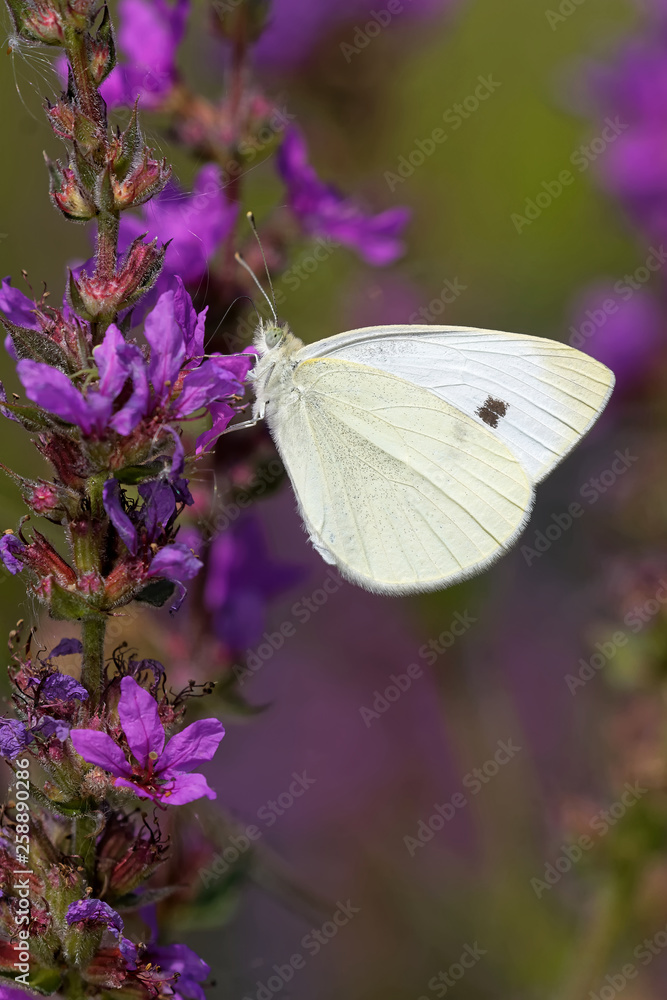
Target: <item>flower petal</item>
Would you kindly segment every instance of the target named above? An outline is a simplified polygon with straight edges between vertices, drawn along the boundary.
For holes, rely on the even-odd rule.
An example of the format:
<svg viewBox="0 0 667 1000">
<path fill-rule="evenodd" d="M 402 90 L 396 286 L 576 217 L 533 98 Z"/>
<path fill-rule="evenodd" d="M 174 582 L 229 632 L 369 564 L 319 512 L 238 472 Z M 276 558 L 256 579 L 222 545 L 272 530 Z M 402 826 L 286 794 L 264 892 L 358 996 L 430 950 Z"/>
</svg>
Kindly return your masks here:
<svg viewBox="0 0 667 1000">
<path fill-rule="evenodd" d="M 73 699 L 83 701 L 87 700 L 89 696 L 87 690 L 73 677 L 56 671 L 47 678 L 42 687 L 41 692 L 42 697 L 46 702 L 60 701 L 65 702 Z"/>
<path fill-rule="evenodd" d="M 75 638 L 63 638 L 49 654 L 48 659 L 74 654 L 82 654 L 83 648 L 81 641 Z"/>
<path fill-rule="evenodd" d="M 16 557 L 26 548 L 19 538 L 12 533 L 8 533 L 3 535 L 0 541 L 0 557 L 9 573 L 15 575 L 23 569 L 23 563 Z"/>
<path fill-rule="evenodd" d="M 128 364 L 124 349 L 127 345 L 123 335 L 115 324 L 111 324 L 106 331 L 103 342 L 93 349 L 94 358 L 100 373 L 100 379 L 98 388 L 101 395 L 112 402 L 119 395 L 128 377 Z"/>
<path fill-rule="evenodd" d="M 120 915 L 107 903 L 101 900 L 88 898 L 75 901 L 69 905 L 66 914 L 66 920 L 70 925 L 83 921 L 89 921 L 95 923 L 101 923 L 119 933 L 123 931 L 124 923 Z"/>
<path fill-rule="evenodd" d="M 103 501 L 104 507 L 113 525 L 129 551 L 133 555 L 137 555 L 138 545 L 138 537 L 135 525 L 125 510 L 122 501 L 121 487 L 117 480 L 113 479 L 105 483 L 103 489 Z"/>
<path fill-rule="evenodd" d="M 195 577 L 203 565 L 202 561 L 196 556 L 186 546 L 176 543 L 167 546 L 158 552 L 151 564 L 147 577 L 161 577 L 178 583 Z"/>
<path fill-rule="evenodd" d="M 159 399 L 163 400 L 170 395 L 171 387 L 178 376 L 185 357 L 185 341 L 183 333 L 175 315 L 173 290 L 161 295 L 154 309 L 150 312 L 145 321 L 144 334 L 151 348 L 149 367 L 149 375 L 151 383 Z"/>
<path fill-rule="evenodd" d="M 172 738 L 169 742 L 161 757 L 156 770 L 164 777 L 168 776 L 168 772 L 179 772 L 190 771 L 213 758 L 225 733 L 224 728 L 218 719 L 207 719 L 194 722 Z"/>
<path fill-rule="evenodd" d="M 77 753 L 87 762 L 100 767 L 118 777 L 132 777 L 132 769 L 121 749 L 108 734 L 100 731 L 85 729 L 75 729 L 70 732 L 70 737 Z"/>
<path fill-rule="evenodd" d="M 118 707 L 120 720 L 131 750 L 142 769 L 148 766 L 149 754 L 155 753 L 159 756 L 162 752 L 165 740 L 164 728 L 160 720 L 156 700 L 131 677 L 127 676 L 121 680 L 121 696 Z"/>
<path fill-rule="evenodd" d="M 203 797 L 213 800 L 217 798 L 217 794 L 209 787 L 205 778 L 202 774 L 196 773 L 194 774 L 182 774 L 175 777 L 159 794 L 159 798 L 164 804 L 173 805 L 183 805 Z"/>
<path fill-rule="evenodd" d="M 47 364 L 25 359 L 18 362 L 17 373 L 25 389 L 27 397 L 49 412 L 70 423 L 77 425 L 87 434 L 93 429 L 94 419 L 82 395 L 65 374 Z"/>
</svg>

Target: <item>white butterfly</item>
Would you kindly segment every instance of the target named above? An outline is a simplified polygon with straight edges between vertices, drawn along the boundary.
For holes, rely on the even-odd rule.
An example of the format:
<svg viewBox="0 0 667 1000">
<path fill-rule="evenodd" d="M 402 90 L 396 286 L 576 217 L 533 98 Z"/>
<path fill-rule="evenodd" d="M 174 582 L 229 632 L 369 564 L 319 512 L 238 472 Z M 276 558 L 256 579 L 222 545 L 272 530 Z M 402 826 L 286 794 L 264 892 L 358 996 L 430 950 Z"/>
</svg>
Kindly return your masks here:
<svg viewBox="0 0 667 1000">
<path fill-rule="evenodd" d="M 346 577 L 371 592 L 401 594 L 443 588 L 483 570 L 513 544 L 526 524 L 533 504 L 535 487 L 570 451 L 600 416 L 611 394 L 615 378 L 608 368 L 571 347 L 542 338 L 468 328 L 428 326 L 385 326 L 352 331 L 306 346 L 285 327 L 261 325 L 254 343 L 260 356 L 251 376 L 255 391 L 254 419 L 266 419 L 293 486 L 303 520 L 317 551 Z"/>
</svg>

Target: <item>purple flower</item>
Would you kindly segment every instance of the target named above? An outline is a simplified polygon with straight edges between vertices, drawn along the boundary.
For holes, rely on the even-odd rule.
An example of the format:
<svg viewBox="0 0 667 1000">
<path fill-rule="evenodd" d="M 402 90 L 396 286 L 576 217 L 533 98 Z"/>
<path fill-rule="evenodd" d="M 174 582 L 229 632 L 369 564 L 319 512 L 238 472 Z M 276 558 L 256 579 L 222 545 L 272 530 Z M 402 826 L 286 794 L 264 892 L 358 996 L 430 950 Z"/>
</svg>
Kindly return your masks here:
<svg viewBox="0 0 667 1000">
<path fill-rule="evenodd" d="M 247 514 L 230 529 L 216 538 L 211 548 L 204 593 L 204 603 L 212 618 L 214 629 L 219 638 L 234 650 L 244 650 L 259 640 L 265 627 L 267 604 L 272 598 L 293 586 L 303 578 L 304 572 L 300 567 L 272 560 L 268 553 L 264 536 L 257 518 Z"/>
<path fill-rule="evenodd" d="M 65 742 L 69 736 L 71 727 L 65 721 L 48 716 L 42 716 L 38 724 L 33 727 L 32 732 L 47 738 L 54 737 L 61 742 Z"/>
<path fill-rule="evenodd" d="M 643 228 L 650 237 L 663 238 L 667 235 L 667 23 L 664 7 L 654 6 L 647 31 L 624 45 L 618 53 L 614 64 L 606 67 L 593 66 L 589 74 L 592 88 L 607 116 L 604 127 L 613 137 L 598 165 L 605 186 L 622 200 L 635 222 Z"/>
<path fill-rule="evenodd" d="M 117 937 L 119 949 L 128 966 L 132 968 L 136 968 L 137 948 L 131 941 L 123 936 L 124 923 L 120 915 L 108 904 L 102 900 L 91 898 L 87 898 L 73 902 L 69 905 L 66 915 L 66 920 L 70 925 L 83 924 L 89 927 L 101 927 L 109 930 Z"/>
<path fill-rule="evenodd" d="M 84 729 L 72 730 L 71 736 L 75 749 L 83 759 L 115 775 L 115 785 L 132 789 L 138 796 L 165 804 L 178 805 L 188 803 L 204 796 L 214 800 L 217 794 L 210 789 L 203 775 L 189 773 L 196 767 L 212 759 L 224 734 L 224 729 L 218 720 L 212 719 L 197 721 L 172 738 L 165 748 L 165 732 L 159 716 L 157 701 L 131 677 L 127 676 L 121 680 L 121 695 L 118 708 L 122 728 L 135 763 L 130 763 L 117 743 L 106 733 Z"/>
<path fill-rule="evenodd" d="M 178 276 L 187 284 L 195 284 L 206 275 L 210 259 L 233 229 L 238 212 L 238 206 L 230 203 L 225 199 L 220 168 L 212 163 L 202 168 L 195 179 L 192 192 L 189 196 L 174 183 L 169 183 L 162 193 L 142 207 L 141 216 L 124 212 L 121 221 L 119 246 L 124 251 L 139 236 L 147 233 L 150 239 L 157 238 L 161 244 L 170 242 L 161 274 L 151 295 L 154 301 L 156 293 L 168 290 L 171 277 Z"/>
<path fill-rule="evenodd" d="M 50 653 L 48 659 L 52 659 L 57 657 L 75 654 L 83 654 L 83 647 L 81 641 L 75 638 L 63 638 L 58 644 Z"/>
<path fill-rule="evenodd" d="M 85 435 L 100 435 L 120 420 L 129 403 L 111 420 L 114 403 L 129 377 L 135 377 L 135 390 L 133 397 L 137 395 L 136 385 L 137 365 L 142 373 L 143 356 L 137 347 L 126 342 L 118 327 L 113 324 L 106 331 L 103 343 L 93 350 L 100 377 L 99 382 L 84 395 L 71 381 L 65 373 L 44 363 L 25 359 L 18 362 L 17 372 L 29 399 L 66 422 L 79 426 Z"/>
<path fill-rule="evenodd" d="M 101 900 L 88 898 L 76 901 L 69 905 L 66 915 L 67 921 L 70 925 L 81 922 L 92 924 L 102 924 L 106 927 L 114 930 L 120 934 L 124 928 L 124 923 L 120 915 L 107 903 Z"/>
<path fill-rule="evenodd" d="M 144 961 L 149 961 L 159 967 L 161 971 L 178 975 L 178 979 L 172 986 L 174 993 L 175 1000 L 207 1000 L 201 985 L 210 975 L 210 967 L 194 951 L 184 944 L 173 944 L 165 947 L 151 946 L 144 956 Z"/>
<path fill-rule="evenodd" d="M 41 330 L 41 325 L 36 314 L 36 304 L 19 290 L 11 287 L 11 278 L 7 277 L 0 282 L 0 310 L 8 320 L 16 325 L 35 330 Z"/>
<path fill-rule="evenodd" d="M 306 144 L 301 132 L 293 127 L 287 131 L 277 157 L 278 169 L 287 187 L 290 207 L 307 233 L 313 236 L 323 236 L 354 249 L 367 262 L 375 266 L 383 266 L 393 263 L 404 251 L 402 236 L 410 217 L 409 209 L 400 207 L 388 210 L 374 216 L 366 214 L 353 200 L 347 199 L 333 187 L 322 182 L 309 162 Z"/>
<path fill-rule="evenodd" d="M 5 757 L 11 760 L 19 756 L 32 741 L 33 735 L 24 723 L 14 719 L 0 718 L 0 754 Z"/>
<path fill-rule="evenodd" d="M 658 354 L 665 344 L 666 324 L 660 302 L 646 289 L 638 290 L 629 298 L 622 298 L 612 285 L 597 284 L 584 291 L 576 304 L 575 319 L 571 329 L 570 343 L 605 364 L 615 373 L 619 390 L 629 389 L 650 371 Z"/>
<path fill-rule="evenodd" d="M 176 0 L 173 4 L 165 0 L 120 0 L 119 12 L 118 48 L 123 60 L 112 72 L 101 87 L 101 92 L 109 107 L 132 106 L 138 96 L 143 108 L 158 108 L 170 93 L 176 79 L 176 53 L 184 34 L 189 8 L 189 0 Z"/>
<path fill-rule="evenodd" d="M 202 567 L 202 561 L 188 548 L 178 542 L 167 546 L 158 552 L 152 562 L 147 576 L 164 578 L 176 583 L 181 583 L 186 580 L 190 580 L 194 578 Z"/>
<path fill-rule="evenodd" d="M 151 348 L 148 363 L 137 344 L 128 343 L 115 325 L 109 326 L 102 344 L 93 349 L 100 379 L 84 391 L 77 388 L 64 372 L 43 363 L 25 359 L 18 363 L 17 372 L 29 399 L 60 419 L 79 427 L 85 436 L 102 436 L 112 430 L 125 436 L 131 434 L 145 418 L 162 417 L 164 433 L 175 441 L 171 474 L 179 479 L 184 463 L 184 454 L 178 433 L 171 423 L 185 419 L 218 403 L 243 393 L 243 382 L 252 364 L 253 356 L 248 354 L 229 356 L 214 354 L 204 359 L 204 327 L 206 311 L 197 314 L 181 279 L 176 278 L 172 289 L 162 295 L 146 319 L 145 336 Z M 16 542 L 7 542 L 0 551 L 10 572 L 18 550 Z M 151 426 L 151 437 L 155 437 L 155 428 Z"/>
<path fill-rule="evenodd" d="M 48 676 L 41 689 L 41 695 L 44 701 L 49 703 L 57 701 L 64 702 L 72 700 L 77 700 L 84 701 L 88 699 L 88 693 L 84 687 L 71 676 L 59 672 L 55 672 Z"/>
<path fill-rule="evenodd" d="M 26 547 L 17 536 L 10 532 L 2 536 L 0 540 L 0 556 L 6 568 L 11 575 L 17 575 L 23 568 L 23 562 L 17 557 Z"/>
</svg>

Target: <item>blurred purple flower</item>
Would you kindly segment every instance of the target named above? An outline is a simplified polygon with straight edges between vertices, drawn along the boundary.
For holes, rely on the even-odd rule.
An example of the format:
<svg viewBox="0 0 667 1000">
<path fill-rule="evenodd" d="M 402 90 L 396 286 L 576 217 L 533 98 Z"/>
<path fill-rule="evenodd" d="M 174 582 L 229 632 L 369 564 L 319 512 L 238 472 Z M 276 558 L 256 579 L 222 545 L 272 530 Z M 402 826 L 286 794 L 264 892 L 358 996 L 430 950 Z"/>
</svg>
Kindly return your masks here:
<svg viewBox="0 0 667 1000">
<path fill-rule="evenodd" d="M 150 239 L 157 238 L 161 244 L 171 241 L 166 254 L 164 266 L 156 285 L 157 292 L 167 290 L 171 276 L 177 275 L 187 284 L 197 283 L 207 272 L 208 262 L 234 227 L 238 211 L 238 205 L 231 204 L 225 199 L 220 168 L 212 163 L 201 168 L 195 180 L 191 194 L 187 194 L 172 181 L 159 196 L 148 202 L 142 208 L 140 216 L 124 212 L 121 221 L 119 243 L 121 252 L 125 252 L 135 238 L 147 233 Z"/>
<path fill-rule="evenodd" d="M 224 734 L 224 728 L 217 719 L 208 719 L 197 721 L 173 737 L 165 748 L 165 734 L 155 699 L 131 677 L 125 676 L 121 681 L 121 695 L 118 708 L 121 724 L 130 750 L 136 762 L 133 766 L 116 742 L 105 732 L 76 728 L 71 733 L 72 742 L 78 754 L 90 763 L 100 767 L 114 775 L 116 786 L 132 789 L 136 795 L 165 804 L 180 805 L 204 797 L 215 800 L 216 794 L 208 785 L 203 775 L 189 773 L 196 767 L 212 759 Z"/>
<path fill-rule="evenodd" d="M 255 48 L 255 63 L 262 68 L 285 69 L 295 67 L 304 62 L 311 56 L 319 39 L 342 23 L 358 21 L 361 31 L 379 8 L 369 0 L 273 0 L 267 27 Z M 406 19 L 433 16 L 454 6 L 453 0 L 411 0 L 393 22 L 398 26 Z M 355 37 L 351 31 L 350 42 Z"/>
<path fill-rule="evenodd" d="M 213 628 L 218 638 L 235 651 L 245 650 L 260 639 L 265 626 L 267 605 L 270 600 L 303 579 L 305 572 L 301 567 L 273 560 L 268 553 L 265 538 L 257 518 L 248 514 L 227 531 L 217 537 L 211 547 L 204 593 L 204 604 L 212 619 Z"/>
<path fill-rule="evenodd" d="M 647 289 L 634 291 L 631 297 L 621 297 L 613 285 L 597 284 L 583 291 L 574 309 L 575 320 L 570 328 L 570 343 L 608 366 L 616 375 L 618 389 L 625 390 L 648 373 L 658 352 L 665 345 L 665 321 L 661 303 Z"/>
<path fill-rule="evenodd" d="M 173 990 L 175 1000 L 206 1000 L 206 995 L 201 985 L 208 977 L 210 973 L 210 967 L 185 944 L 173 944 L 165 947 L 150 946 L 143 959 L 157 965 L 162 972 L 179 975 L 177 981 L 170 985 Z"/>
<path fill-rule="evenodd" d="M 602 108 L 621 131 L 609 144 L 599 162 L 600 173 L 605 186 L 623 202 L 636 224 L 640 225 L 650 237 L 664 238 L 667 234 L 667 20 L 664 5 L 658 4 L 645 32 L 624 45 L 618 53 L 613 64 L 605 66 L 595 65 L 589 71 L 591 87 Z"/>
<path fill-rule="evenodd" d="M 184 34 L 190 5 L 189 0 L 175 0 L 174 4 L 166 0 L 120 0 L 118 11 L 119 26 L 117 40 L 121 61 L 102 85 L 101 92 L 109 107 L 132 106 L 138 97 L 143 108 L 151 109 L 158 108 L 169 94 L 176 80 L 176 54 Z"/>
<path fill-rule="evenodd" d="M 312 236 L 323 236 L 353 249 L 367 262 L 375 266 L 392 264 L 404 251 L 402 236 L 410 218 L 410 210 L 403 207 L 392 208 L 376 215 L 369 215 L 351 199 L 347 199 L 333 187 L 321 181 L 309 162 L 306 143 L 300 131 L 292 127 L 287 131 L 277 157 L 278 170 L 287 187 L 290 207 L 306 233 Z"/>
</svg>

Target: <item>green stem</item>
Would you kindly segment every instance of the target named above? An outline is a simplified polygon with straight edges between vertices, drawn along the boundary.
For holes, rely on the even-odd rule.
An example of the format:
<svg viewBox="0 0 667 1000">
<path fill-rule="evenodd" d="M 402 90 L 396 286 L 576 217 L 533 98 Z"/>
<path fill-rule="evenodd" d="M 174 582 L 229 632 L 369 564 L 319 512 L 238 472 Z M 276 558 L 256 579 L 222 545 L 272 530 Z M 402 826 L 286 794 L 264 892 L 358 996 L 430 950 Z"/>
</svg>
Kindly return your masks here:
<svg viewBox="0 0 667 1000">
<path fill-rule="evenodd" d="M 90 708 L 94 710 L 99 704 L 103 687 L 104 677 L 104 645 L 106 626 L 105 618 L 100 617 L 84 620 L 82 626 L 83 659 L 82 676 L 82 683 L 90 695 Z"/>
<path fill-rule="evenodd" d="M 101 212 L 98 217 L 97 247 L 96 260 L 96 272 L 99 277 L 107 279 L 112 278 L 116 271 L 119 228 L 119 212 Z"/>
<path fill-rule="evenodd" d="M 603 885 L 595 901 L 595 909 L 588 926 L 581 935 L 570 975 L 564 987 L 558 995 L 558 1000 L 587 1000 L 598 987 L 606 971 L 612 953 L 627 919 L 627 913 L 632 893 L 627 883 L 617 878 L 614 882 Z"/>
</svg>

